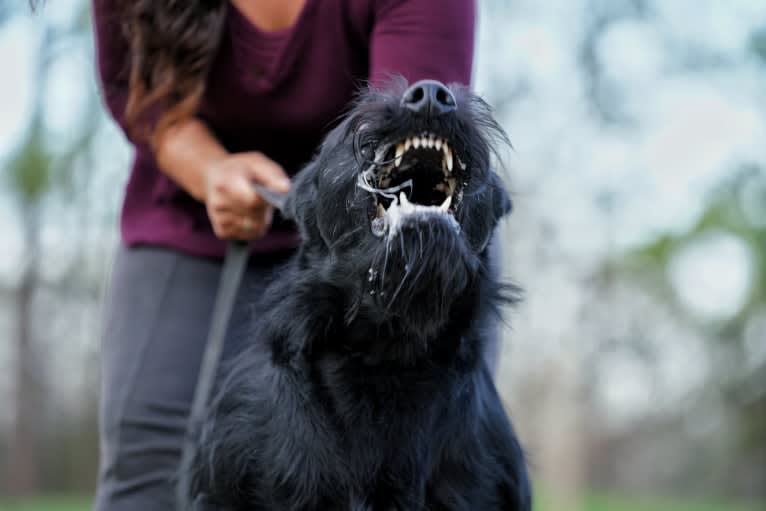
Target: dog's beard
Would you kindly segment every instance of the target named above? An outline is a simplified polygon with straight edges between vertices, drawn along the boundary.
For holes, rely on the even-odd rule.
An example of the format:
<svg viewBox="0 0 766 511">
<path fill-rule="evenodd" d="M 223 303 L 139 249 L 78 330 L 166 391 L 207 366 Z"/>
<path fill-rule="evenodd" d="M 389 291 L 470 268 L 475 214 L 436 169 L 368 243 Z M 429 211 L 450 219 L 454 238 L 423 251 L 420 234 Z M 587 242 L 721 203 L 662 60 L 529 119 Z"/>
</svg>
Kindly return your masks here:
<svg viewBox="0 0 766 511">
<path fill-rule="evenodd" d="M 433 213 L 421 218 L 405 218 L 395 234 L 378 243 L 373 252 L 370 266 L 367 271 L 366 294 L 371 309 L 379 311 L 379 317 L 384 320 L 396 320 L 407 332 L 417 332 L 417 336 L 425 339 L 433 337 L 448 319 L 453 304 L 472 284 L 480 263 L 479 258 L 468 249 L 462 236 L 456 230 L 456 222 L 451 216 L 439 217 Z"/>
</svg>

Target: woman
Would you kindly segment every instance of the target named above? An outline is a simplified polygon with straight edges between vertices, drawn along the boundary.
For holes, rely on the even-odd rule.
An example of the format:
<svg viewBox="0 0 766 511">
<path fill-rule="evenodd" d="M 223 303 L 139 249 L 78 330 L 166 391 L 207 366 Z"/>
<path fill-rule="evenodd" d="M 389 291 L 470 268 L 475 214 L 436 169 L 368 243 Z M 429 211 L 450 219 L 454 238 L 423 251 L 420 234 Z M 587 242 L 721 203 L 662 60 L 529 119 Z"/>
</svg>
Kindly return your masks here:
<svg viewBox="0 0 766 511">
<path fill-rule="evenodd" d="M 136 149 L 121 215 L 122 243 L 115 261 L 108 300 L 102 349 L 101 464 L 95 510 L 167 510 L 173 507 L 173 483 L 225 247 L 227 239 L 252 240 L 253 256 L 244 287 L 250 297 L 258 295 L 263 283 L 297 244 L 297 235 L 252 188 L 253 181 L 280 192 L 289 190 L 288 177 L 306 163 L 322 137 L 365 81 L 379 82 L 399 73 L 411 81 L 427 78 L 466 83 L 470 81 L 475 23 L 474 0 L 144 0 L 93 0 L 99 69 L 106 106 Z"/>
</svg>

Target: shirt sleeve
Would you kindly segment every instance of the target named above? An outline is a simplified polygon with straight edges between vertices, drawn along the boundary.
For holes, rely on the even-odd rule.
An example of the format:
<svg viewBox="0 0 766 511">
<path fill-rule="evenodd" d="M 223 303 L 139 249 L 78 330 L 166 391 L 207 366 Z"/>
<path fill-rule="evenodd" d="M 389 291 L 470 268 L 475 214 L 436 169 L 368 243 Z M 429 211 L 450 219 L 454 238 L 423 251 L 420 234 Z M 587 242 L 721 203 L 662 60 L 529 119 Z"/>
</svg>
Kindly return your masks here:
<svg viewBox="0 0 766 511">
<path fill-rule="evenodd" d="M 381 83 L 396 75 L 403 75 L 410 83 L 423 79 L 434 79 L 447 83 L 457 82 L 466 85 L 470 84 L 472 71 L 476 17 L 476 0 L 466 0 L 378 0 L 370 45 L 370 80 L 374 83 Z"/>
<path fill-rule="evenodd" d="M 93 22 L 95 38 L 96 62 L 104 103 L 113 118 L 131 140 L 135 142 L 129 134 L 125 117 L 125 109 L 127 102 L 129 87 L 129 68 L 130 48 L 129 43 L 124 35 L 121 14 L 118 0 L 92 0 L 93 12 Z"/>
</svg>

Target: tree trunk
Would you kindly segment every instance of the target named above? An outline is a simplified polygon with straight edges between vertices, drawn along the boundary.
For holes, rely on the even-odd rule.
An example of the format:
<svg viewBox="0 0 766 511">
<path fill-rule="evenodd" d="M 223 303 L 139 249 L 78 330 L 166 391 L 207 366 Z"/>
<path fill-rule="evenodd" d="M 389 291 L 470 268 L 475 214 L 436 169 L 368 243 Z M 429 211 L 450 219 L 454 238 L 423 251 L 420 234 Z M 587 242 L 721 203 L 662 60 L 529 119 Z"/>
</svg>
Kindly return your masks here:
<svg viewBox="0 0 766 511">
<path fill-rule="evenodd" d="M 42 415 L 42 375 L 32 329 L 33 315 L 33 299 L 37 281 L 38 269 L 37 230 L 34 214 L 30 213 L 25 219 L 27 236 L 28 258 L 19 287 L 16 292 L 17 322 L 15 373 L 15 406 L 14 421 L 9 448 L 9 455 L 6 463 L 4 480 L 7 492 L 12 495 L 28 495 L 39 489 L 40 478 L 38 444 Z"/>
</svg>

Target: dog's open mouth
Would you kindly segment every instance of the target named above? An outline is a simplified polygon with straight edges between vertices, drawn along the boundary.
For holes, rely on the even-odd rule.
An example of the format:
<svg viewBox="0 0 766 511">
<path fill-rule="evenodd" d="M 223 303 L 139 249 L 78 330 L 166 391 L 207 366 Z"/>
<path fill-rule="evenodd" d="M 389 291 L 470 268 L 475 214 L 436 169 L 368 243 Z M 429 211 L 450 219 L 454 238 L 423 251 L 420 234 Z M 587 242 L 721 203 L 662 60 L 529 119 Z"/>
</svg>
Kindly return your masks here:
<svg viewBox="0 0 766 511">
<path fill-rule="evenodd" d="M 397 231 L 403 217 L 408 215 L 425 214 L 453 215 L 462 197 L 462 189 L 459 172 L 465 170 L 465 165 L 458 156 L 449 141 L 432 133 L 425 133 L 418 136 L 410 136 L 401 141 L 378 148 L 373 165 L 360 175 L 358 185 L 375 196 L 375 210 L 372 224 L 373 232 L 377 235 L 383 235 L 387 230 L 391 236 Z"/>
</svg>

